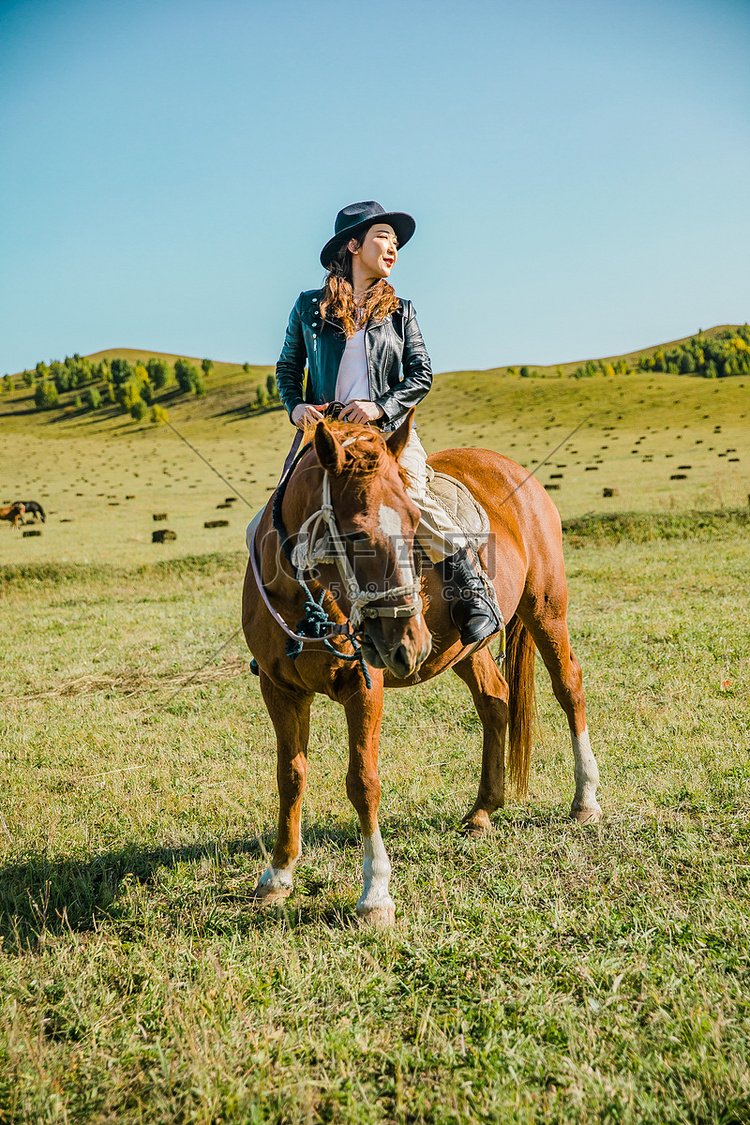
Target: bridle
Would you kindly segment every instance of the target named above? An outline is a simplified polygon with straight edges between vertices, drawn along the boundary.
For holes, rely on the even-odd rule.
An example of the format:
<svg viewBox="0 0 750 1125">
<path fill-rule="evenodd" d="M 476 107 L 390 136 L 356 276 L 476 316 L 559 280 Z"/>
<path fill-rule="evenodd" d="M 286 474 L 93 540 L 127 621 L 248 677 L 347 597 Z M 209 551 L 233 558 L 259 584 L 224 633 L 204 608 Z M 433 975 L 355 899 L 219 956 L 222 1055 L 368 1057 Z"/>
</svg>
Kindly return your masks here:
<svg viewBox="0 0 750 1125">
<path fill-rule="evenodd" d="M 271 603 L 262 579 L 255 549 L 256 528 L 250 547 L 250 556 L 253 573 L 260 595 L 275 621 L 291 639 L 301 643 L 341 636 L 351 639 L 362 633 L 366 619 L 383 618 L 411 618 L 422 612 L 421 584 L 418 580 L 385 590 L 362 589 L 346 551 L 346 538 L 339 528 L 331 497 L 330 474 L 324 470 L 320 508 L 305 520 L 298 533 L 296 545 L 292 549 L 281 517 L 281 502 L 288 482 L 301 456 L 310 447 L 304 446 L 277 491 L 274 503 L 274 525 L 286 555 L 296 574 L 296 580 L 303 589 L 308 600 L 313 601 L 306 576 L 320 565 L 335 563 L 352 607 L 345 623 L 330 622 L 330 631 L 313 637 L 292 631 Z M 371 604 L 384 598 L 409 597 L 411 601 L 399 606 Z"/>
<path fill-rule="evenodd" d="M 305 575 L 320 565 L 335 563 L 351 604 L 349 622 L 355 635 L 361 631 L 363 620 L 369 618 L 410 618 L 422 612 L 421 583 L 415 581 L 387 590 L 362 589 L 346 552 L 345 539 L 338 526 L 332 502 L 329 473 L 324 471 L 321 508 L 306 520 L 299 531 L 296 544 L 292 551 L 291 561 L 296 570 L 297 580 L 301 585 L 306 585 Z M 401 606 L 377 606 L 370 604 L 380 599 L 411 596 L 411 602 Z M 328 534 L 321 534 L 323 524 L 327 526 Z"/>
</svg>

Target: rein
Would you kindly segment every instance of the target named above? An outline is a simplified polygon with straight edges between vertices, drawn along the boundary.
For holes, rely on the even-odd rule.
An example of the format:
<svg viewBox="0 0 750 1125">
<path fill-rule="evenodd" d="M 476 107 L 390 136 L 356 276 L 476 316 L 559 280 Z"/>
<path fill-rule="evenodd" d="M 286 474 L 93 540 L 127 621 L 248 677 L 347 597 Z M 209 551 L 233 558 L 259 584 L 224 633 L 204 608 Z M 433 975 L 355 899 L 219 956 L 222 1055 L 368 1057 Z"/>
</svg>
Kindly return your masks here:
<svg viewBox="0 0 750 1125">
<path fill-rule="evenodd" d="M 250 546 L 250 557 L 253 574 L 263 602 L 276 622 L 290 639 L 303 643 L 312 640 L 326 640 L 334 636 L 344 636 L 351 639 L 353 635 L 349 622 L 338 624 L 331 622 L 332 629 L 324 636 L 312 637 L 294 632 L 287 624 L 283 618 L 273 606 L 270 601 L 263 582 L 256 556 L 255 547 L 257 528 L 254 532 Z"/>
</svg>

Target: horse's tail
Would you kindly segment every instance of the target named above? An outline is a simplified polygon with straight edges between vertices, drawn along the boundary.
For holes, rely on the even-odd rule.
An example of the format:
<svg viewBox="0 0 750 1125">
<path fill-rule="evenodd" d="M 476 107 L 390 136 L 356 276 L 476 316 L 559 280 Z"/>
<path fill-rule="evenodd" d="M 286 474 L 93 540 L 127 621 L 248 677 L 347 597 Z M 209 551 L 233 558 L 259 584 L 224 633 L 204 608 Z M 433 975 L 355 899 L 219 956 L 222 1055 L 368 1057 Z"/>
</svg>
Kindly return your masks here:
<svg viewBox="0 0 750 1125">
<path fill-rule="evenodd" d="M 528 787 L 533 717 L 535 710 L 535 645 L 528 631 L 516 614 L 507 626 L 506 647 L 506 677 L 509 689 L 509 735 L 508 772 L 510 780 L 516 787 L 519 796 L 524 797 Z"/>
</svg>

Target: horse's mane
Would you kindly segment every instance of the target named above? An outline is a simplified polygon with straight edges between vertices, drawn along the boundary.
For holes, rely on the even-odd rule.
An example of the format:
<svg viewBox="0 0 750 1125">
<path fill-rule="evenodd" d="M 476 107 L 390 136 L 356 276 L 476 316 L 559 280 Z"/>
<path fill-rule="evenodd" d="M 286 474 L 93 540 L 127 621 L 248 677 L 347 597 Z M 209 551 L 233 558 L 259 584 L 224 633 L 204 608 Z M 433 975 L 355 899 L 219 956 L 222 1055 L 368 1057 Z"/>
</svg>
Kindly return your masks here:
<svg viewBox="0 0 750 1125">
<path fill-rule="evenodd" d="M 383 471 L 391 457 L 384 435 L 374 427 L 325 418 L 324 423 L 329 431 L 344 447 L 346 457 L 344 471 L 365 481 L 379 474 Z M 410 481 L 399 463 L 398 468 L 400 478 L 405 487 Z M 305 439 L 312 443 L 314 427 L 305 430 Z"/>
</svg>

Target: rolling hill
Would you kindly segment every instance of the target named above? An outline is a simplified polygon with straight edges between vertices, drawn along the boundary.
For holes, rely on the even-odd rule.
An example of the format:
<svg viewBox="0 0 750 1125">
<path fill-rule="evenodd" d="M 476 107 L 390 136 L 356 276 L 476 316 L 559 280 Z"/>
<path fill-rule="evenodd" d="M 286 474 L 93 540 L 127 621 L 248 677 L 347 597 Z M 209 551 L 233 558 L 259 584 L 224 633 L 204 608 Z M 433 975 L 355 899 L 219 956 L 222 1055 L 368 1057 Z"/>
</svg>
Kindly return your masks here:
<svg viewBox="0 0 750 1125">
<path fill-rule="evenodd" d="M 32 392 L 25 385 L 0 397 L 0 500 L 38 499 L 53 513 L 39 538 L 26 539 L 0 525 L 0 562 L 49 559 L 154 560 L 152 513 L 165 513 L 179 539 L 158 549 L 161 558 L 244 547 L 243 533 L 248 516 L 266 501 L 274 487 L 294 433 L 281 406 L 252 410 L 255 389 L 272 369 L 217 363 L 207 380 L 208 392 L 204 399 L 172 389 L 159 394 L 172 424 L 237 490 L 245 500 L 220 513 L 231 492 L 168 426 L 134 421 L 115 405 L 99 411 L 35 411 Z M 566 519 L 592 512 L 675 511 L 746 506 L 750 489 L 750 377 L 707 379 L 652 371 L 581 379 L 552 377 L 523 379 L 499 369 L 437 374 L 432 391 L 418 411 L 419 432 L 428 451 L 448 447 L 479 446 L 501 451 L 536 473 Z M 151 354 L 133 349 L 113 349 L 90 358 L 148 359 Z M 229 520 L 226 527 L 208 530 L 203 525 L 218 516 Z M 631 354 L 631 358 L 669 348 L 669 343 Z"/>
<path fill-rule="evenodd" d="M 273 372 L 273 366 L 251 366 L 216 360 L 208 381 L 208 395 L 202 400 L 183 394 L 173 386 L 157 395 L 158 401 L 168 408 L 171 421 L 209 422 L 232 416 L 250 417 L 256 387 L 265 384 L 266 377 Z M 45 430 L 51 425 L 88 434 L 105 433 L 122 424 L 122 411 L 116 406 L 93 413 L 73 410 L 76 391 L 61 394 L 59 408 L 42 412 L 36 410 L 32 390 L 22 384 L 22 373 L 16 373 L 12 378 L 16 385 L 15 390 L 0 397 L 0 429 L 35 430 L 38 426 Z M 447 408 L 453 414 L 461 414 L 477 397 L 477 387 L 481 388 L 483 398 L 495 388 L 501 401 L 506 398 L 502 377 L 514 378 L 521 369 L 507 366 L 477 371 L 447 372 L 436 376 L 431 396 L 420 410 L 420 418 L 440 399 L 440 413 Z M 545 366 L 528 365 L 532 376 L 545 379 L 556 379 L 569 376 L 586 364 L 616 364 L 622 360 L 631 368 L 638 360 L 688 343 L 690 336 L 681 339 L 652 345 L 634 352 L 591 360 L 580 360 Z M 127 359 L 132 365 L 147 362 L 150 358 L 163 359 L 172 366 L 177 358 L 185 358 L 199 367 L 201 360 L 196 357 L 179 357 L 175 354 L 128 348 L 111 348 L 83 357 L 93 364 L 117 358 Z M 737 330 L 739 326 L 719 325 L 702 332 L 703 339 L 714 339 L 729 330 Z M 553 399 L 579 398 L 581 391 L 570 386 L 568 394 L 561 388 L 552 394 Z M 518 390 L 522 401 L 540 396 L 529 391 Z"/>
</svg>

